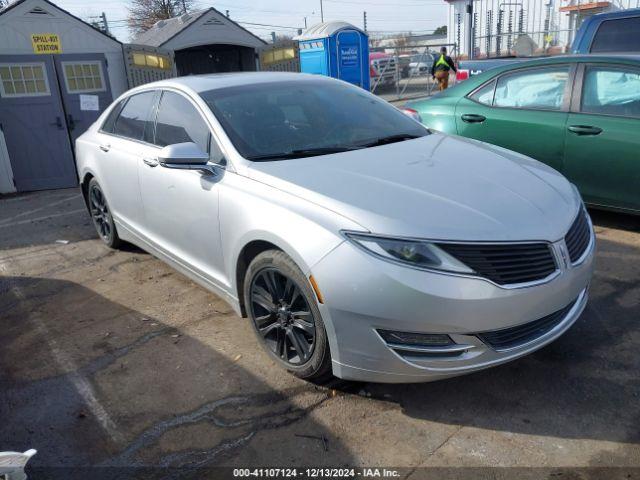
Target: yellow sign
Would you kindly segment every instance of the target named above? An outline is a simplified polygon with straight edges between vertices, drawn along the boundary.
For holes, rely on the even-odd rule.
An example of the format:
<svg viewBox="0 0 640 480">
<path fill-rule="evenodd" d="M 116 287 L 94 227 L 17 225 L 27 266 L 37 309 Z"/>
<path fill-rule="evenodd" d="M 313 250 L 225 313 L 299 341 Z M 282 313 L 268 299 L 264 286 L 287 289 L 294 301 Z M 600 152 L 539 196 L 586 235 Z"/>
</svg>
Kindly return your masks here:
<svg viewBox="0 0 640 480">
<path fill-rule="evenodd" d="M 39 54 L 58 54 L 62 53 L 60 38 L 57 34 L 44 33 L 42 34 L 31 34 L 32 41 L 32 45 L 34 53 Z"/>
</svg>

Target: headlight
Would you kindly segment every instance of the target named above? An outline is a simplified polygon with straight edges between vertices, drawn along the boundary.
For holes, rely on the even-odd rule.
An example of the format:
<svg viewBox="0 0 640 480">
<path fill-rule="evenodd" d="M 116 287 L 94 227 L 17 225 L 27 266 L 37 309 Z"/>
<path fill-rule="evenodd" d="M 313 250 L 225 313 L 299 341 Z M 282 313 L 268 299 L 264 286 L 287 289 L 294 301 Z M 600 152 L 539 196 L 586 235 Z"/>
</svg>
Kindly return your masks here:
<svg viewBox="0 0 640 480">
<path fill-rule="evenodd" d="M 344 232 L 347 237 L 356 245 L 371 254 L 388 261 L 399 263 L 416 268 L 462 273 L 474 273 L 473 270 L 432 243 L 424 241 L 389 238 L 354 232 Z"/>
</svg>

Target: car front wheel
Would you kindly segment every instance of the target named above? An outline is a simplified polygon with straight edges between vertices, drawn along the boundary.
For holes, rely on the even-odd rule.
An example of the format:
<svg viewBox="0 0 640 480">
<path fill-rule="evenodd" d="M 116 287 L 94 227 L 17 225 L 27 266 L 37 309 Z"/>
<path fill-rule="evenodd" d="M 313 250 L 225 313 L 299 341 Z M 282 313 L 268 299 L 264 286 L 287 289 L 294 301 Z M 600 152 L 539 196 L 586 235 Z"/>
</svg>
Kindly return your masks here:
<svg viewBox="0 0 640 480">
<path fill-rule="evenodd" d="M 244 295 L 247 313 L 261 344 L 273 359 L 296 376 L 311 381 L 325 381 L 331 378 L 331 361 L 327 335 L 316 301 L 315 294 L 305 276 L 292 259 L 280 250 L 269 250 L 258 255 L 251 263 L 248 269 L 244 284 Z"/>
</svg>

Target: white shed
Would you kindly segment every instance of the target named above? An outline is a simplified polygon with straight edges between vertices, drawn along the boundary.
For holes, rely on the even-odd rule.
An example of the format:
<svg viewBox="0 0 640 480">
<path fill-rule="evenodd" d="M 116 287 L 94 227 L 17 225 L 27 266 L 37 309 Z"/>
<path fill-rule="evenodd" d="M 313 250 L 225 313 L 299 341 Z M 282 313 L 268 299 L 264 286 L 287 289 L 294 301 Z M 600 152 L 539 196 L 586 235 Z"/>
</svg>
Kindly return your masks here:
<svg viewBox="0 0 640 480">
<path fill-rule="evenodd" d="M 128 88 L 121 43 L 47 0 L 17 0 L 0 11 L 0 193 L 16 190 L 21 191 L 69 187 L 77 185 L 73 151 L 73 143 L 112 101 Z"/>
<path fill-rule="evenodd" d="M 174 52 L 178 75 L 182 75 L 239 71 L 255 71 L 258 65 L 258 51 L 267 44 L 262 40 L 230 19 L 214 8 L 209 8 L 204 10 L 187 13 L 181 16 L 159 21 L 151 28 L 137 37 L 135 43 L 168 49 Z"/>
</svg>

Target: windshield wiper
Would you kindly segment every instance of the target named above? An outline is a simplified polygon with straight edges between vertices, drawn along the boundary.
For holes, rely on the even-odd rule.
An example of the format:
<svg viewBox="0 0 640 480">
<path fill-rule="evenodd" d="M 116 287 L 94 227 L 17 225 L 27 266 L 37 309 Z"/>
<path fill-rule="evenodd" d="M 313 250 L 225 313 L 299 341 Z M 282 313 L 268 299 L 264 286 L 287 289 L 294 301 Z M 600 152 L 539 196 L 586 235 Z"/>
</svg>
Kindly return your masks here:
<svg viewBox="0 0 640 480">
<path fill-rule="evenodd" d="M 369 142 L 362 144 L 357 145 L 362 148 L 366 148 L 371 147 L 385 145 L 398 142 L 419 138 L 424 135 L 419 135 L 402 133 L 402 134 L 389 135 L 385 137 L 381 137 Z"/>
<path fill-rule="evenodd" d="M 342 147 L 324 147 L 305 149 L 298 149 L 287 152 L 250 156 L 246 158 L 253 161 L 284 159 L 290 159 L 317 156 L 349 151 L 357 149 L 362 147 L 348 147 L 344 146 Z"/>
</svg>

